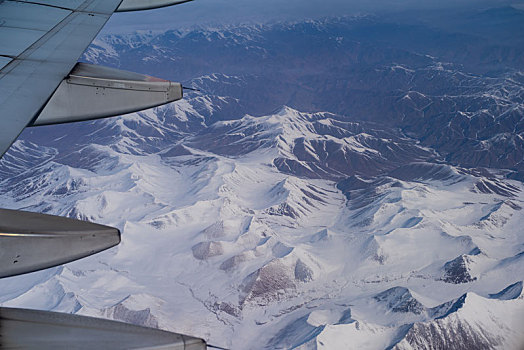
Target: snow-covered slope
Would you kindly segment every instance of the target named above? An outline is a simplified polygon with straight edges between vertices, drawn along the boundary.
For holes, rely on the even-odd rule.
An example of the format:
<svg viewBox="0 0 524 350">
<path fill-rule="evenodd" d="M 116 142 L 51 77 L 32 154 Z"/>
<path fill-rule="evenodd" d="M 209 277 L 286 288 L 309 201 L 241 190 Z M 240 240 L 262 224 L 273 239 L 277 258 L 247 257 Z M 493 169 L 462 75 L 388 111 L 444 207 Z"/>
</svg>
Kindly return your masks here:
<svg viewBox="0 0 524 350">
<path fill-rule="evenodd" d="M 398 347 L 417 346 L 421 334 L 433 322 L 447 329 L 443 308 L 467 292 L 488 296 L 513 283 L 524 273 L 520 248 L 524 242 L 519 227 L 522 217 L 522 187 L 517 181 L 497 180 L 508 192 L 479 191 L 479 184 L 495 180 L 467 173 L 463 169 L 419 161 L 418 154 L 429 155 L 430 151 L 421 149 L 412 161 L 381 175 L 353 175 L 338 183 L 329 179 L 341 177 L 342 171 L 324 180 L 317 175 L 306 177 L 292 169 L 281 170 L 276 161 L 283 158 L 331 170 L 320 151 L 311 152 L 308 163 L 295 153 L 296 145 L 328 140 L 344 151 L 387 162 L 380 149 L 358 141 L 348 126 L 328 129 L 324 134 L 314 127 L 334 124 L 334 116 L 305 114 L 286 107 L 272 116 L 217 123 L 196 134 L 185 133 L 177 124 L 161 117 L 166 111 L 161 107 L 139 119 L 139 115 L 93 123 L 104 136 L 104 130 L 119 130 L 110 142 L 102 135 L 93 145 L 72 150 L 38 146 L 27 141 L 18 142 L 1 165 L 4 175 L 2 205 L 86 219 L 119 227 L 123 232 L 122 243 L 113 250 L 57 268 L 2 280 L 2 304 L 102 316 L 194 334 L 234 348 L 285 347 L 345 344 L 351 340 L 333 334 L 354 334 L 363 342 L 379 348 L 399 341 Z M 168 118 L 202 120 L 190 101 L 175 107 Z M 165 129 L 172 124 L 171 138 L 160 139 L 151 154 L 149 138 Z M 65 154 L 84 151 L 96 162 L 89 164 Z M 459 321 L 476 329 L 466 312 Z M 501 321 L 510 334 L 517 331 L 513 323 Z M 135 121 L 144 127 L 129 127 L 128 121 Z M 494 332 L 489 322 L 480 326 Z"/>
<path fill-rule="evenodd" d="M 490 161 L 478 164 L 514 164 L 515 168 L 467 166 L 441 150 L 460 146 L 430 137 L 441 130 L 456 130 L 455 123 L 425 127 L 432 130 L 395 127 L 389 116 L 358 118 L 361 114 L 390 111 L 387 106 L 360 101 L 368 106 L 353 113 L 315 112 L 307 97 L 288 98 L 295 106 L 303 102 L 304 109 L 280 105 L 273 111 L 261 113 L 274 95 L 264 95 L 266 78 L 251 73 L 194 72 L 189 81 L 205 93 L 190 92 L 178 103 L 112 119 L 27 130 L 0 162 L 0 206 L 86 219 L 120 228 L 123 242 L 111 250 L 66 265 L 0 281 L 0 304 L 106 317 L 203 337 L 212 343 L 233 349 L 316 348 L 402 349 L 467 347 L 517 349 L 524 344 L 520 331 L 523 326 L 524 235 L 523 184 L 517 181 L 519 162 L 493 157 L 514 141 L 518 158 L 520 120 L 506 139 L 499 138 L 507 124 L 499 125 L 491 137 L 482 141 Z M 396 63 L 384 65 L 383 51 L 340 41 L 336 45 L 372 61 L 376 69 L 354 70 L 352 79 L 369 78 L 370 89 L 394 94 L 391 110 L 406 115 L 405 123 L 446 101 L 470 110 L 471 133 L 475 133 L 482 103 L 496 99 L 489 112 L 507 120 L 518 120 L 520 109 L 518 81 L 502 86 L 503 79 L 484 79 L 434 66 L 436 58 L 386 51 L 412 63 L 414 69 Z M 179 70 L 179 56 L 201 41 L 209 44 L 209 51 L 252 49 L 251 59 L 273 57 L 275 50 L 267 39 L 298 28 L 320 39 L 345 22 L 336 19 L 334 23 L 310 22 L 267 28 L 257 27 L 148 34 L 100 39 L 85 55 L 91 60 L 120 65 L 123 53 L 147 58 L 142 67 L 154 68 L 167 61 L 166 78 Z M 458 88 L 445 96 L 450 80 L 468 85 L 463 91 Z M 435 77 L 425 94 L 410 89 L 426 85 L 429 76 Z M 318 90 L 331 85 L 328 78 Z M 495 99 L 497 91 L 508 93 Z M 265 61 L 263 69 L 275 63 Z"/>
</svg>

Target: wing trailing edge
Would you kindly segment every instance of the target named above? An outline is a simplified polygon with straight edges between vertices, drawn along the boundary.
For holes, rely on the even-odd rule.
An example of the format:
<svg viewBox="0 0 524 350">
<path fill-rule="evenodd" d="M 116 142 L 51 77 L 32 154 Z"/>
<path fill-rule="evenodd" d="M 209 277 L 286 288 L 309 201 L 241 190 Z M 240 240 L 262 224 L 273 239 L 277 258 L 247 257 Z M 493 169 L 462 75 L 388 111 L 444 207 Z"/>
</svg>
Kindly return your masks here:
<svg viewBox="0 0 524 350">
<path fill-rule="evenodd" d="M 118 229 L 111 227 L 57 216 L 14 210 L 0 209 L 0 278 L 12 276 L 35 271 L 73 261 L 96 253 L 117 245 L 120 241 L 120 233 Z"/>
<path fill-rule="evenodd" d="M 61 83 L 41 112 L 31 126 L 55 124 L 103 118 L 134 112 L 176 101 L 183 97 L 182 84 L 160 79 L 136 73 L 85 63 L 77 63 L 71 72 Z"/>
</svg>

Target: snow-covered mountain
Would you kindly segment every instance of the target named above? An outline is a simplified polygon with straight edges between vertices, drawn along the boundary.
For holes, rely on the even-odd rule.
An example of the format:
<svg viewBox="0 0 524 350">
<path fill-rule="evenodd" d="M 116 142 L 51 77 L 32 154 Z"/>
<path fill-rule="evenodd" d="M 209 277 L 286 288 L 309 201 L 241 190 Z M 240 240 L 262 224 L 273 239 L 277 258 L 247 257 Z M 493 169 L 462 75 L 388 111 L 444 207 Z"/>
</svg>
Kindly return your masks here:
<svg viewBox="0 0 524 350">
<path fill-rule="evenodd" d="M 515 80 L 523 73 L 511 73 L 513 78 L 476 76 L 436 64 L 437 59 L 405 51 L 393 53 L 377 46 L 358 48 L 360 60 L 367 61 L 351 68 L 353 76 L 369 77 L 369 88 L 395 93 L 388 103 L 350 110 L 376 100 L 372 98 L 321 110 L 308 100 L 309 88 L 297 89 L 297 83 L 319 79 L 309 71 L 275 87 L 277 91 L 294 85 L 295 96 L 269 111 L 265 104 L 276 91 L 265 92 L 274 77 L 251 71 L 231 72 L 221 68 L 237 51 L 254 53 L 247 60 L 263 59 L 265 69 L 294 56 L 296 65 L 310 51 L 286 51 L 277 63 L 270 60 L 282 42 L 268 41 L 285 33 L 294 38 L 301 30 L 308 39 L 330 37 L 334 28 L 346 28 L 338 39 L 317 51 L 316 61 L 369 22 L 361 18 L 280 25 L 232 28 L 100 38 L 86 54 L 88 59 L 127 67 L 134 57 L 143 56 L 143 69 L 166 67 L 167 78 L 179 70 L 178 63 L 188 69 L 185 80 L 204 91 L 190 93 L 179 103 L 111 119 L 27 130 L 0 162 L 1 207 L 30 210 L 84 219 L 118 227 L 122 232 L 122 244 L 108 251 L 66 265 L 0 281 L 0 303 L 4 306 L 26 307 L 105 317 L 200 336 L 215 344 L 235 349 L 286 348 L 318 349 L 361 348 L 365 349 L 472 348 L 518 349 L 524 342 L 521 330 L 524 323 L 523 183 L 518 180 L 521 163 L 522 85 Z M 213 72 L 200 72 L 178 58 L 204 42 L 211 56 L 224 49 Z M 451 144 L 437 132 L 457 130 L 454 123 L 462 113 L 472 135 Z M 491 149 L 489 167 L 467 142 Z M 388 53 L 411 62 L 411 66 L 384 65 Z M 449 102 L 457 108 L 432 118 L 430 111 Z M 433 83 L 425 92 L 414 91 L 424 85 L 412 83 L 431 74 Z M 372 114 L 391 106 L 404 118 Z M 351 41 L 334 61 L 357 49 L 357 41 Z M 328 73 L 318 86 L 327 88 L 332 82 Z M 508 132 L 503 121 L 512 119 L 514 129 Z M 427 123 L 416 123 L 414 117 L 426 118 Z M 458 84 L 446 85 L 452 77 Z"/>
</svg>

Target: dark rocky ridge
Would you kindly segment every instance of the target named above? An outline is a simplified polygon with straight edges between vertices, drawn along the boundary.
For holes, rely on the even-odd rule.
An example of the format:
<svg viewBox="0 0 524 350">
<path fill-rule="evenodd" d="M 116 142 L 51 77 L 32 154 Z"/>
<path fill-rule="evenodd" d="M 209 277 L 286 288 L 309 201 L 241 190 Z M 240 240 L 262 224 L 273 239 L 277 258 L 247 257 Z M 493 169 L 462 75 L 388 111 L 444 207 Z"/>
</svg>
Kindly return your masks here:
<svg viewBox="0 0 524 350">
<path fill-rule="evenodd" d="M 470 258 L 465 255 L 461 255 L 455 259 L 446 263 L 444 266 L 444 275 L 442 278 L 443 281 L 456 284 L 463 283 L 468 283 L 476 280 L 478 278 L 471 276 L 469 269 Z"/>
<path fill-rule="evenodd" d="M 200 88 L 207 94 L 225 96 L 240 103 L 224 105 L 224 109 L 216 112 L 205 121 L 209 125 L 216 121 L 240 118 L 246 113 L 257 115 L 268 114 L 285 104 L 302 111 L 329 111 L 343 116 L 348 121 L 369 121 L 398 128 L 424 145 L 435 149 L 450 163 L 467 167 L 506 168 L 524 172 L 523 68 L 522 47 L 510 41 L 498 42 L 494 38 L 505 33 L 502 28 L 489 34 L 476 28 L 483 28 L 487 11 L 477 16 L 466 15 L 459 28 L 449 29 L 404 23 L 402 19 L 388 20 L 379 17 L 333 18 L 323 20 L 260 26 L 227 27 L 212 31 L 198 30 L 180 32 L 172 31 L 143 40 L 131 37 L 110 37 L 105 39 L 120 52 L 120 56 L 87 55 L 103 63 L 183 81 Z M 494 8 L 497 18 L 517 27 L 523 11 Z M 166 59 L 175 60 L 176 64 L 161 68 L 155 63 Z M 152 57 L 146 61 L 138 61 L 134 57 Z"/>
</svg>

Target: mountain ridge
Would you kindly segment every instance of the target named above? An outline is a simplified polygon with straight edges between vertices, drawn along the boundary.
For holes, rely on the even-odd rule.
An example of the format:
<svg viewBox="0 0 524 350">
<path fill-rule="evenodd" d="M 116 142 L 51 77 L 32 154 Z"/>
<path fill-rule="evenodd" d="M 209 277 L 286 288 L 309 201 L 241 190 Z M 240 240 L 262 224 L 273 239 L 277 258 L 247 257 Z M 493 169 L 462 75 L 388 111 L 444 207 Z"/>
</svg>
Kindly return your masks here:
<svg viewBox="0 0 524 350">
<path fill-rule="evenodd" d="M 497 77 L 473 74 L 435 57 L 358 41 L 352 36 L 376 23 L 377 18 L 353 18 L 250 28 L 190 31 L 182 35 L 167 33 L 98 39 L 83 58 L 144 72 L 163 69 L 168 76 L 187 69 L 182 77 L 202 92 L 188 92 L 181 102 L 112 119 L 26 130 L 0 162 L 1 206 L 62 215 L 117 226 L 122 232 L 122 244 L 108 251 L 64 266 L 1 281 L 0 302 L 6 306 L 24 306 L 112 318 L 203 337 L 230 348 L 305 348 L 338 347 L 399 348 L 449 346 L 444 337 L 451 335 L 477 346 L 517 348 L 522 302 L 523 185 L 518 179 L 521 130 L 521 74 L 510 69 Z M 332 50 L 341 54 L 326 61 L 321 71 L 350 55 L 340 74 L 350 76 L 342 82 L 299 68 L 306 64 L 322 62 Z M 223 68 L 239 62 L 230 56 L 252 50 L 245 66 L 262 56 L 262 66 L 252 71 L 241 65 L 229 71 Z M 309 34 L 326 45 L 309 58 L 312 49 L 304 44 Z M 286 40 L 292 41 L 303 32 L 298 45 L 282 51 Z M 212 71 L 204 60 L 215 55 L 219 61 Z M 259 73 L 270 66 L 284 66 L 264 76 Z M 198 50 L 182 62 L 190 47 Z M 342 31 L 341 37 L 334 35 L 333 27 Z M 309 98 L 318 93 L 317 103 Z"/>
</svg>

